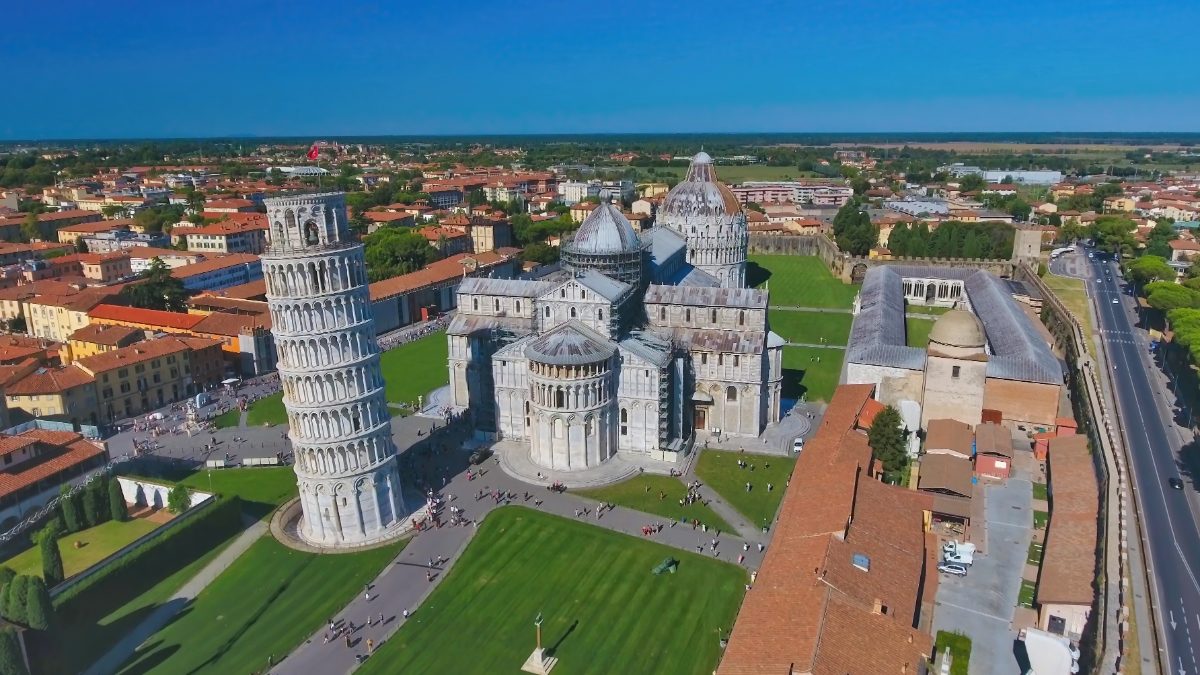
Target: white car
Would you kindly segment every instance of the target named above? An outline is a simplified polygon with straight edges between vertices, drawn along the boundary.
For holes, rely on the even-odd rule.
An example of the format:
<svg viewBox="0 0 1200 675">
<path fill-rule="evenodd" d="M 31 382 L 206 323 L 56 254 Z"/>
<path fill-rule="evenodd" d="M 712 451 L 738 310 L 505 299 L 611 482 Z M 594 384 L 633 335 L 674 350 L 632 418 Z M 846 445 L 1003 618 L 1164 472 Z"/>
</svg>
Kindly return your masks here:
<svg viewBox="0 0 1200 675">
<path fill-rule="evenodd" d="M 1096 283 L 1100 283 L 1103 281 L 1099 278 L 1096 278 Z"/>
<path fill-rule="evenodd" d="M 1117 298 L 1113 298 L 1115 299 L 1112 299 L 1112 304 L 1119 304 L 1119 302 Z"/>
<path fill-rule="evenodd" d="M 803 437 L 796 437 L 793 442 L 792 447 L 792 452 L 797 455 L 801 453 L 804 447 L 804 442 L 805 442 Z"/>
<path fill-rule="evenodd" d="M 957 553 L 945 553 L 943 556 L 943 563 L 948 564 L 954 564 L 966 566 L 969 566 L 973 564 L 973 552 L 961 551 Z"/>
<path fill-rule="evenodd" d="M 950 563 L 942 563 L 938 565 L 938 570 L 943 573 L 958 576 L 967 576 L 967 569 L 963 565 Z"/>
</svg>

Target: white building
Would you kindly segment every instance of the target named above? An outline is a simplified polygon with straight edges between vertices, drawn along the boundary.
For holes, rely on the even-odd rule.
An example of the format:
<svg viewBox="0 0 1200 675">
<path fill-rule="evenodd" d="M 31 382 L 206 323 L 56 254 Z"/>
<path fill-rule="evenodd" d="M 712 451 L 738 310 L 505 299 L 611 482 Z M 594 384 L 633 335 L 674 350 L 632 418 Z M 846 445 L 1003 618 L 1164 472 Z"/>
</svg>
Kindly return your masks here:
<svg viewBox="0 0 1200 675">
<path fill-rule="evenodd" d="M 401 534 L 405 515 L 378 350 L 362 246 L 349 233 L 343 194 L 337 193 L 292 195 L 265 200 L 271 231 L 271 245 L 262 257 L 274 336 L 303 514 L 298 533 L 307 543 L 323 547 L 354 547 L 384 540 Z"/>
</svg>

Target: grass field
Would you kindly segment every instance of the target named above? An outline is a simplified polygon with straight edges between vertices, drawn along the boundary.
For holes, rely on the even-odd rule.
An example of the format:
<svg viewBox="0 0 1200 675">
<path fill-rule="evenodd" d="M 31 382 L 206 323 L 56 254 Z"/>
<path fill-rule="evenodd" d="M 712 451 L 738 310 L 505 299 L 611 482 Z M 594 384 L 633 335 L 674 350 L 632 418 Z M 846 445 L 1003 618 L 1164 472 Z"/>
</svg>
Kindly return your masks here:
<svg viewBox="0 0 1200 675">
<path fill-rule="evenodd" d="M 382 353 L 381 364 L 387 401 L 395 403 L 416 403 L 419 396 L 424 395 L 448 383 L 448 347 L 445 332 L 438 332 Z"/>
<path fill-rule="evenodd" d="M 283 394 L 279 392 L 262 398 L 250 404 L 248 408 L 246 422 L 247 426 L 279 425 L 287 423 L 286 410 L 282 400 Z"/>
<path fill-rule="evenodd" d="M 1037 587 L 1036 582 L 1022 579 L 1018 597 L 1018 605 L 1027 608 L 1032 608 L 1036 594 Z"/>
<path fill-rule="evenodd" d="M 845 350 L 837 349 L 794 347 L 783 347 L 783 398 L 797 399 L 802 395 L 807 395 L 807 400 L 812 401 L 818 400 L 829 401 L 838 384 Z"/>
<path fill-rule="evenodd" d="M 771 330 L 793 343 L 820 344 L 822 337 L 828 344 L 839 345 L 847 345 L 853 318 L 852 314 L 807 312 L 771 309 L 768 317 Z"/>
<path fill-rule="evenodd" d="M 244 511 L 258 517 L 269 515 L 277 507 L 297 494 L 296 475 L 291 467 L 254 467 L 213 470 L 199 469 L 180 482 L 196 490 L 211 491 L 224 496 L 237 495 L 241 500 Z"/>
<path fill-rule="evenodd" d="M 1044 545 L 1037 542 L 1031 542 L 1027 554 L 1027 563 L 1031 565 L 1040 566 L 1041 564 L 1044 553 Z"/>
<path fill-rule="evenodd" d="M 1087 348 L 1089 352 L 1095 352 L 1092 337 L 1092 308 L 1088 298 L 1084 280 L 1047 273 L 1042 280 L 1058 297 L 1079 322 L 1087 339 Z"/>
<path fill-rule="evenodd" d="M 357 671 L 363 675 L 401 673 L 516 673 L 534 647 L 534 617 L 543 614 L 543 643 L 559 660 L 555 673 L 574 675 L 622 673 L 667 675 L 711 673 L 719 658 L 718 630 L 729 632 L 745 589 L 746 573 L 733 565 L 603 529 L 519 507 L 504 507 L 487 516 L 472 542 L 446 578 L 399 631 Z M 680 561 L 676 573 L 652 574 L 652 568 L 670 556 Z"/>
<path fill-rule="evenodd" d="M 954 309 L 950 307 L 928 306 L 912 305 L 906 305 L 906 314 L 921 314 L 938 316 L 944 314 L 952 309 Z"/>
<path fill-rule="evenodd" d="M 770 292 L 770 305 L 775 306 L 788 306 L 850 309 L 860 286 L 845 284 L 831 275 L 820 259 L 814 256 L 767 255 L 751 255 L 747 268 L 747 285 L 760 288 L 766 283 Z"/>
<path fill-rule="evenodd" d="M 795 458 L 747 454 L 729 451 L 704 450 L 700 456 L 696 471 L 699 478 L 757 527 L 773 521 L 785 490 L 786 483 L 792 472 L 795 462 Z M 740 468 L 737 464 L 739 458 L 755 468 Z M 752 485 L 751 491 L 747 492 L 744 485 L 749 481 Z M 773 484 L 773 490 L 767 491 L 767 483 Z"/>
<path fill-rule="evenodd" d="M 1035 529 L 1045 529 L 1049 520 L 1049 515 L 1048 511 L 1036 510 L 1033 513 L 1033 524 Z"/>
<path fill-rule="evenodd" d="M 950 675 L 968 675 L 969 669 L 969 660 L 971 652 L 971 639 L 962 634 L 945 631 L 938 631 L 935 641 L 935 647 L 938 652 L 948 649 L 951 655 Z"/>
<path fill-rule="evenodd" d="M 241 410 L 235 406 L 234 408 L 219 415 L 212 420 L 213 425 L 217 428 L 229 428 L 239 426 L 240 422 Z"/>
<path fill-rule="evenodd" d="M 1037 500 L 1046 501 L 1048 500 L 1048 486 L 1044 483 L 1038 483 L 1036 482 L 1032 484 L 1032 489 L 1033 499 Z"/>
<path fill-rule="evenodd" d="M 65 576 L 69 578 L 91 566 L 142 536 L 158 528 L 162 524 L 139 518 L 123 522 L 111 521 L 61 537 L 57 543 L 62 557 Z M 1 563 L 19 574 L 42 575 L 42 565 L 39 547 L 34 546 Z M 84 547 L 76 549 L 74 545 L 75 541 L 84 542 Z"/>
<path fill-rule="evenodd" d="M 907 345 L 911 347 L 919 347 L 923 348 L 927 346 L 930 332 L 935 322 L 933 320 L 913 318 L 909 317 L 906 320 Z"/>
<path fill-rule="evenodd" d="M 725 531 L 733 531 L 732 527 L 709 508 L 701 503 L 680 505 L 679 500 L 685 496 L 687 491 L 685 485 L 678 478 L 648 474 L 641 474 L 631 479 L 614 485 L 596 489 L 576 491 L 579 495 L 604 502 L 609 502 L 629 508 L 664 517 L 674 521 L 695 519 L 706 525 Z M 666 496 L 660 500 L 660 492 Z"/>
<path fill-rule="evenodd" d="M 178 618 L 150 638 L 124 666 L 121 673 L 236 673 L 259 672 L 272 654 L 277 662 L 322 625 L 327 618 L 334 615 L 402 549 L 402 544 L 353 554 L 323 555 L 300 552 L 284 546 L 271 537 L 263 536 L 207 587 Z"/>
</svg>

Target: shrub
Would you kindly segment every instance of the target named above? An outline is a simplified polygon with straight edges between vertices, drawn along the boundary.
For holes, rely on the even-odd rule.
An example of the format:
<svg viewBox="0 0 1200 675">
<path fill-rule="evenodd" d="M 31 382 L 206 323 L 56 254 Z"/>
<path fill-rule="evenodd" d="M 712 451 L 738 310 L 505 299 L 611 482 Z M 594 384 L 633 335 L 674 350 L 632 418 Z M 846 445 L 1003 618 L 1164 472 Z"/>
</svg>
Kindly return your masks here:
<svg viewBox="0 0 1200 675">
<path fill-rule="evenodd" d="M 0 566 L 0 597 L 1 599 L 5 587 L 16 577 L 15 572 L 10 568 L 6 566 Z"/>
<path fill-rule="evenodd" d="M 83 516 L 83 529 L 92 527 L 100 523 L 99 514 L 96 507 L 96 503 L 92 496 L 92 489 L 85 488 L 78 493 L 79 499 L 81 503 Z"/>
<path fill-rule="evenodd" d="M 180 514 L 187 510 L 190 506 L 190 495 L 187 487 L 182 484 L 177 484 L 168 492 L 168 509 L 173 513 Z"/>
<path fill-rule="evenodd" d="M 51 525 L 44 529 L 39 538 L 39 546 L 41 555 L 43 578 L 46 585 L 53 586 L 59 584 L 65 579 L 64 568 L 58 541 L 61 531 L 58 527 Z"/>
<path fill-rule="evenodd" d="M 27 625 L 27 617 L 26 604 L 30 577 L 26 575 L 18 575 L 6 588 L 5 598 L 4 617 L 10 621 L 23 625 Z"/>
<path fill-rule="evenodd" d="M 64 522 L 65 529 L 69 533 L 75 532 L 83 528 L 83 520 L 78 499 L 70 493 L 70 486 L 65 484 L 60 492 L 59 511 Z"/>
<path fill-rule="evenodd" d="M 91 483 L 86 491 L 88 497 L 92 502 L 92 507 L 97 519 L 93 525 L 97 525 L 108 521 L 110 517 L 110 513 L 108 491 L 108 478 L 106 474 L 100 476 Z"/>
<path fill-rule="evenodd" d="M 27 586 L 25 603 L 26 613 L 26 625 L 37 630 L 49 630 L 54 620 L 54 610 L 46 583 L 40 578 L 34 576 L 29 578 Z"/>
<path fill-rule="evenodd" d="M 0 629 L 0 675 L 28 675 L 28 673 L 18 640 L 16 631 L 10 627 Z"/>
<path fill-rule="evenodd" d="M 108 480 L 108 496 L 110 515 L 113 520 L 123 522 L 129 519 L 127 505 L 122 491 L 120 482 L 115 479 Z"/>
</svg>

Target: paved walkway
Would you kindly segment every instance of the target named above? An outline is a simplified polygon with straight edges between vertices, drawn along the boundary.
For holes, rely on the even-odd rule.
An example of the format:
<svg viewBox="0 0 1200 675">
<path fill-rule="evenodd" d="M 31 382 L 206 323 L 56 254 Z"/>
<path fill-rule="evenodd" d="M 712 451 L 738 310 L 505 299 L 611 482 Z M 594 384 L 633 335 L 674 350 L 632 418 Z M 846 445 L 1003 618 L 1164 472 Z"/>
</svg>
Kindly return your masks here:
<svg viewBox="0 0 1200 675">
<path fill-rule="evenodd" d="M 421 621 L 420 606 L 458 559 L 476 530 L 468 525 L 427 530 L 415 535 L 406 548 L 372 583 L 369 600 L 360 594 L 336 618 L 352 626 L 351 647 L 347 648 L 343 639 L 324 643 L 329 626 L 324 626 L 271 671 L 280 674 L 349 673 L 357 667 L 356 654 L 366 654 L 366 640 L 371 639 L 377 647 L 392 636 L 406 621 L 403 616 L 404 609 L 411 613 L 407 621 Z M 750 570 L 758 569 L 765 551 L 759 552 L 757 544 L 765 538 L 760 531 L 754 540 L 747 540 L 729 533 L 705 532 L 680 523 L 672 527 L 664 518 L 620 507 L 605 511 L 597 518 L 596 502 L 570 494 L 561 494 L 522 482 L 506 474 L 495 461 L 489 460 L 481 468 L 485 474 L 469 482 L 464 471 L 455 475 L 439 493 L 452 505 L 464 510 L 464 517 L 480 521 L 499 505 L 490 496 L 476 501 L 478 490 L 516 492 L 514 503 L 641 538 L 641 527 L 661 521 L 665 528 L 648 539 L 689 552 L 713 556 L 712 539 L 717 538 L 716 558 L 735 563 L 740 555 L 746 556 L 742 566 Z M 462 462 L 463 457 L 447 457 L 446 466 L 433 466 L 433 473 L 451 469 L 450 464 Z M 445 559 L 431 570 L 428 561 L 437 558 Z M 588 514 L 579 518 L 574 514 L 584 508 Z M 534 505 L 534 499 L 544 500 L 539 508 Z M 530 494 L 530 501 L 523 499 L 527 490 Z M 432 582 L 426 575 L 433 571 Z"/>
<path fill-rule="evenodd" d="M 254 543 L 267 532 L 267 523 L 255 520 L 232 543 L 165 602 L 157 607 L 144 621 L 127 634 L 86 671 L 84 675 L 105 675 L 116 672 L 135 653 L 139 646 L 165 626 L 220 574 Z"/>
</svg>

